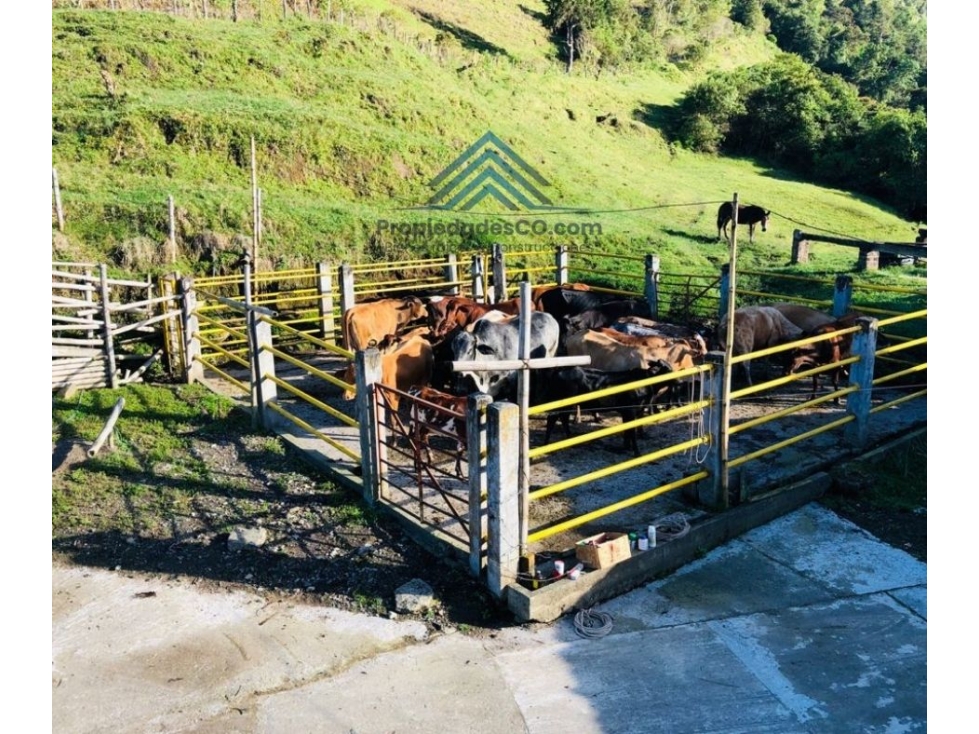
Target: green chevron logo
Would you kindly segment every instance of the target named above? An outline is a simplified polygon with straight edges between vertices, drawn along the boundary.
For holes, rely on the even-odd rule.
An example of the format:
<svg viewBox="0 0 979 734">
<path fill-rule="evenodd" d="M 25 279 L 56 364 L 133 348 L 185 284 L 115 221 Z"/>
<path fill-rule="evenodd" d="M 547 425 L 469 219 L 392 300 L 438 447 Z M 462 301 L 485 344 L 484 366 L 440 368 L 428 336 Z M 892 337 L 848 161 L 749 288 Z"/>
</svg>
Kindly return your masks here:
<svg viewBox="0 0 979 734">
<path fill-rule="evenodd" d="M 436 191 L 426 203 L 426 208 L 461 211 L 469 211 L 486 199 L 494 200 L 509 210 L 552 210 L 557 208 L 539 188 L 550 186 L 549 182 L 494 133 L 487 131 L 428 184 Z"/>
</svg>

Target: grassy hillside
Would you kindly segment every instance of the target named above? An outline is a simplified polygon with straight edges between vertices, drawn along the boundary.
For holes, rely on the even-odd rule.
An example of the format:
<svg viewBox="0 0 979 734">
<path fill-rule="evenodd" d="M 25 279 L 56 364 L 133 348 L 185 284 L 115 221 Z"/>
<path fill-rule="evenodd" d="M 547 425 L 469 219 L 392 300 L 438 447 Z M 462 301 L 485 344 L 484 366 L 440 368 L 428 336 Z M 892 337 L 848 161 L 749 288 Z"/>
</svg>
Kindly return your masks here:
<svg viewBox="0 0 979 734">
<path fill-rule="evenodd" d="M 157 13 L 54 10 L 52 55 L 53 163 L 58 171 L 66 215 L 66 239 L 58 238 L 55 256 L 102 259 L 120 243 L 141 235 L 159 243 L 167 234 L 167 195 L 175 197 L 183 267 L 193 269 L 194 241 L 204 232 L 251 237 L 250 140 L 254 135 L 264 210 L 264 251 L 281 264 L 333 259 L 361 260 L 399 253 L 469 249 L 474 244 L 449 235 L 411 242 L 377 230 L 376 221 L 478 220 L 501 213 L 499 206 L 482 206 L 474 215 L 409 211 L 432 196 L 429 181 L 488 129 L 507 142 L 551 183 L 545 193 L 557 205 L 581 210 L 562 219 L 601 223 L 603 235 L 592 239 L 608 251 L 658 252 L 665 271 L 712 269 L 728 255 L 723 244 L 714 243 L 716 206 L 737 191 L 742 202 L 762 204 L 775 212 L 770 230 L 743 249 L 744 266 L 785 265 L 794 228 L 877 240 L 912 241 L 917 228 L 873 201 L 812 185 L 753 163 L 694 154 L 668 145 L 661 129 L 673 103 L 698 73 L 671 68 L 566 73 L 540 20 L 543 2 L 372 1 L 346 5 L 344 21 L 266 14 L 264 20 L 193 19 Z M 718 36 L 710 64 L 755 63 L 775 52 L 761 37 L 739 35 L 732 26 Z M 815 268 L 837 269 L 853 265 L 855 252 L 817 249 Z M 582 237 L 514 235 L 489 238 L 509 244 L 577 243 Z"/>
</svg>

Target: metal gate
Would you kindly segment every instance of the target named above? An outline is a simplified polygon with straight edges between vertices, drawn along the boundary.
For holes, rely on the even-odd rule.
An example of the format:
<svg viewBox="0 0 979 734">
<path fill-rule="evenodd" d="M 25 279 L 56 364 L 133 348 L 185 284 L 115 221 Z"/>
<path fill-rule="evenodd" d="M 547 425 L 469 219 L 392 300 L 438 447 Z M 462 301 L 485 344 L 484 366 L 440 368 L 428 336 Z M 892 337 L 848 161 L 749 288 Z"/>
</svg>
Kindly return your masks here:
<svg viewBox="0 0 979 734">
<path fill-rule="evenodd" d="M 436 529 L 469 549 L 483 541 L 481 506 L 485 500 L 477 479 L 475 497 L 470 479 L 470 447 L 483 445 L 482 427 L 473 438 L 477 443 L 470 442 L 467 427 L 468 413 L 427 401 L 413 392 L 405 392 L 378 383 L 374 385 L 377 404 L 379 460 L 382 478 L 381 499 L 399 508 L 422 524 Z M 478 529 L 474 540 L 472 529 L 475 524 Z"/>
</svg>

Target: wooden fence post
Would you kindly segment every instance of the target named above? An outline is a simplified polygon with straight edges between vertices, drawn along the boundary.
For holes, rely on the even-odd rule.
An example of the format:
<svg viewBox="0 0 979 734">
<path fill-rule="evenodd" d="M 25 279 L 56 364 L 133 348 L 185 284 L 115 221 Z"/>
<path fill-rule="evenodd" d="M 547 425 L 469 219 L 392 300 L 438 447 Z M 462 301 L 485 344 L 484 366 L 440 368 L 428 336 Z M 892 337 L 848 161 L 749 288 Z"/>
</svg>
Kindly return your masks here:
<svg viewBox="0 0 979 734">
<path fill-rule="evenodd" d="M 339 275 L 341 290 L 341 321 L 345 312 L 355 305 L 354 278 L 353 271 L 351 265 L 347 263 L 342 263 L 339 269 Z M 342 336 L 344 348 L 349 349 L 351 348 L 347 341 L 348 335 L 344 332 Z"/>
<path fill-rule="evenodd" d="M 199 338 L 199 323 L 196 313 L 196 294 L 194 290 L 192 278 L 184 277 L 179 280 L 179 290 L 182 300 L 181 318 L 184 338 L 183 343 L 183 362 L 185 369 L 185 379 L 188 384 L 196 382 L 203 382 L 203 366 L 198 359 L 202 353 L 201 344 Z"/>
<path fill-rule="evenodd" d="M 838 275 L 835 281 L 834 290 L 833 307 L 832 311 L 834 318 L 841 318 L 850 310 L 852 301 L 853 280 L 851 276 L 845 275 Z"/>
<path fill-rule="evenodd" d="M 730 297 L 730 271 L 728 262 L 721 265 L 721 271 L 719 283 L 719 290 L 720 294 L 718 315 L 720 319 L 728 312 L 728 304 Z"/>
<path fill-rule="evenodd" d="M 516 581 L 520 554 L 520 500 L 518 487 L 519 459 L 519 406 L 503 402 L 490 405 L 487 410 L 487 488 L 488 494 L 487 511 L 488 529 L 487 582 L 490 592 L 498 598 L 503 598 L 507 586 Z"/>
<path fill-rule="evenodd" d="M 53 166 L 52 171 L 52 181 L 54 198 L 59 231 L 63 233 L 64 231 L 64 216 L 57 170 Z"/>
<path fill-rule="evenodd" d="M 175 209 L 173 195 L 168 195 L 168 206 L 169 238 L 168 243 L 170 251 L 169 263 L 176 263 L 177 248 L 175 232 Z"/>
<path fill-rule="evenodd" d="M 480 303 L 485 303 L 486 299 L 484 284 L 483 257 L 477 254 L 472 256 L 472 267 L 471 271 L 472 283 L 472 299 Z"/>
<path fill-rule="evenodd" d="M 179 336 L 180 328 L 171 316 L 163 321 L 164 345 L 168 371 L 171 377 L 175 377 L 178 373 L 182 374 L 183 366 L 180 362 L 183 352 Z M 160 278 L 160 293 L 168 299 L 160 304 L 160 313 L 169 314 L 174 310 L 173 305 L 178 299 L 176 292 L 179 275 L 175 272 Z"/>
<path fill-rule="evenodd" d="M 333 279 L 332 267 L 330 263 L 321 262 L 316 264 L 317 302 L 321 338 L 335 345 L 335 321 L 333 312 L 334 306 Z"/>
<path fill-rule="evenodd" d="M 492 397 L 482 393 L 475 393 L 468 396 L 467 411 L 467 459 L 469 490 L 470 573 L 478 579 L 482 571 L 482 549 L 486 516 L 483 511 L 483 497 L 487 490 L 486 472 L 484 468 L 483 457 L 487 449 L 486 426 L 486 410 L 492 402 Z"/>
<path fill-rule="evenodd" d="M 446 263 L 444 267 L 444 277 L 449 286 L 449 294 L 456 296 L 460 294 L 458 266 L 457 261 L 457 256 L 454 252 L 446 255 Z"/>
<path fill-rule="evenodd" d="M 803 238 L 803 233 L 797 229 L 793 231 L 793 236 L 791 254 L 791 264 L 807 263 L 809 260 L 809 242 Z"/>
<path fill-rule="evenodd" d="M 851 387 L 858 387 L 858 391 L 848 394 L 846 404 L 846 413 L 855 419 L 845 426 L 844 437 L 850 446 L 861 449 L 867 444 L 868 434 L 878 329 L 877 318 L 861 317 L 855 322 L 862 330 L 854 335 L 850 356 L 859 357 L 859 361 L 850 366 L 849 383 Z"/>
<path fill-rule="evenodd" d="M 106 384 L 114 390 L 118 385 L 116 370 L 116 363 L 113 340 L 111 313 L 110 309 L 111 297 L 107 275 L 107 268 L 106 264 L 99 264 L 100 278 L 100 291 L 102 311 L 104 348 L 106 356 Z"/>
<path fill-rule="evenodd" d="M 383 434 L 383 421 L 374 385 L 381 381 L 381 354 L 376 348 L 372 347 L 355 353 L 356 408 L 359 421 L 363 494 L 365 501 L 372 506 L 381 498 L 387 498 L 389 491 L 386 482 L 387 449 Z"/>
<path fill-rule="evenodd" d="M 493 268 L 493 303 L 498 303 L 507 299 L 507 289 L 504 254 L 501 244 L 494 244 L 492 252 Z"/>
<path fill-rule="evenodd" d="M 659 312 L 658 285 L 660 269 L 660 259 L 655 254 L 647 254 L 645 257 L 645 271 L 644 294 L 652 315 L 654 319 L 658 318 Z"/>
<path fill-rule="evenodd" d="M 569 283 L 569 253 L 567 245 L 558 245 L 555 249 L 555 283 L 560 286 Z"/>
</svg>

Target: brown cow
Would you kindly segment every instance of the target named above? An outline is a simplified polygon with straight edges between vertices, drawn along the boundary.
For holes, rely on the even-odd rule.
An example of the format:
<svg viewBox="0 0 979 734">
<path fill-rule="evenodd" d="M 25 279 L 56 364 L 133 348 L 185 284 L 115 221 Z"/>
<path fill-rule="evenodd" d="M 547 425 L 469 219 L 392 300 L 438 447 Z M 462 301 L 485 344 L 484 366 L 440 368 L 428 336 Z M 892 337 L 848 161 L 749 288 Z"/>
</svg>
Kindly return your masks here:
<svg viewBox="0 0 979 734">
<path fill-rule="evenodd" d="M 770 306 L 749 306 L 735 310 L 734 325 L 733 356 L 741 355 L 787 343 L 799 339 L 803 332 L 777 309 Z M 724 315 L 718 327 L 718 332 L 721 348 L 725 349 L 727 332 L 728 314 Z M 750 371 L 750 360 L 742 363 L 748 386 L 753 385 Z"/>
<path fill-rule="evenodd" d="M 425 462 L 432 464 L 430 441 L 430 436 L 434 433 L 454 439 L 456 446 L 455 456 L 456 460 L 455 473 L 461 477 L 461 464 L 467 441 L 467 429 L 466 416 L 468 405 L 468 396 L 456 396 L 430 387 L 422 386 L 409 389 L 413 399 L 411 403 L 410 437 L 419 441 L 418 451 L 425 453 Z"/>
<path fill-rule="evenodd" d="M 520 310 L 520 299 L 516 298 L 494 304 L 483 304 L 468 298 L 456 296 L 448 297 L 433 297 L 428 304 L 428 323 L 431 328 L 436 339 L 440 339 L 459 328 L 467 328 L 491 311 L 497 311 L 510 315 L 518 315 Z"/>
<path fill-rule="evenodd" d="M 630 337 L 610 329 L 596 331 L 591 330 L 579 332 L 568 337 L 567 348 L 569 356 L 586 355 L 591 357 L 591 368 L 609 372 L 620 372 L 635 369 L 647 369 L 660 360 L 667 362 L 673 371 L 677 371 L 695 366 L 698 360 L 707 350 L 699 345 L 694 347 L 682 340 L 672 340 L 661 337 Z M 626 343 L 623 339 L 649 340 Z"/>
<path fill-rule="evenodd" d="M 431 380 L 434 362 L 432 346 L 426 336 L 429 331 L 427 327 L 420 327 L 402 336 L 388 337 L 377 346 L 381 354 L 381 384 L 405 392 L 414 387 L 429 385 Z M 343 381 L 353 384 L 355 380 L 355 369 L 352 363 L 344 372 Z M 389 404 L 396 413 L 400 403 L 400 396 L 391 392 L 387 397 Z M 348 400 L 354 398 L 354 393 L 348 391 L 342 396 Z"/>
<path fill-rule="evenodd" d="M 785 374 L 793 374 L 800 371 L 837 363 L 849 357 L 853 339 L 853 333 L 836 335 L 828 339 L 804 345 L 790 352 L 790 361 Z M 814 337 L 833 333 L 853 327 L 861 314 L 853 313 L 805 332 L 804 337 Z M 834 392 L 838 390 L 840 381 L 848 375 L 847 367 L 840 365 L 826 373 L 830 378 Z M 810 400 L 814 399 L 818 391 L 818 381 L 819 375 L 815 373 L 812 377 L 812 389 Z M 834 402 L 839 405 L 839 397 L 835 397 Z"/>
<path fill-rule="evenodd" d="M 377 343 L 388 336 L 397 334 L 400 328 L 413 321 L 426 318 L 427 312 L 425 304 L 419 297 L 388 298 L 357 304 L 346 310 L 343 316 L 343 326 L 344 342 L 347 349 L 356 352 L 367 348 L 372 342 Z"/>
</svg>

